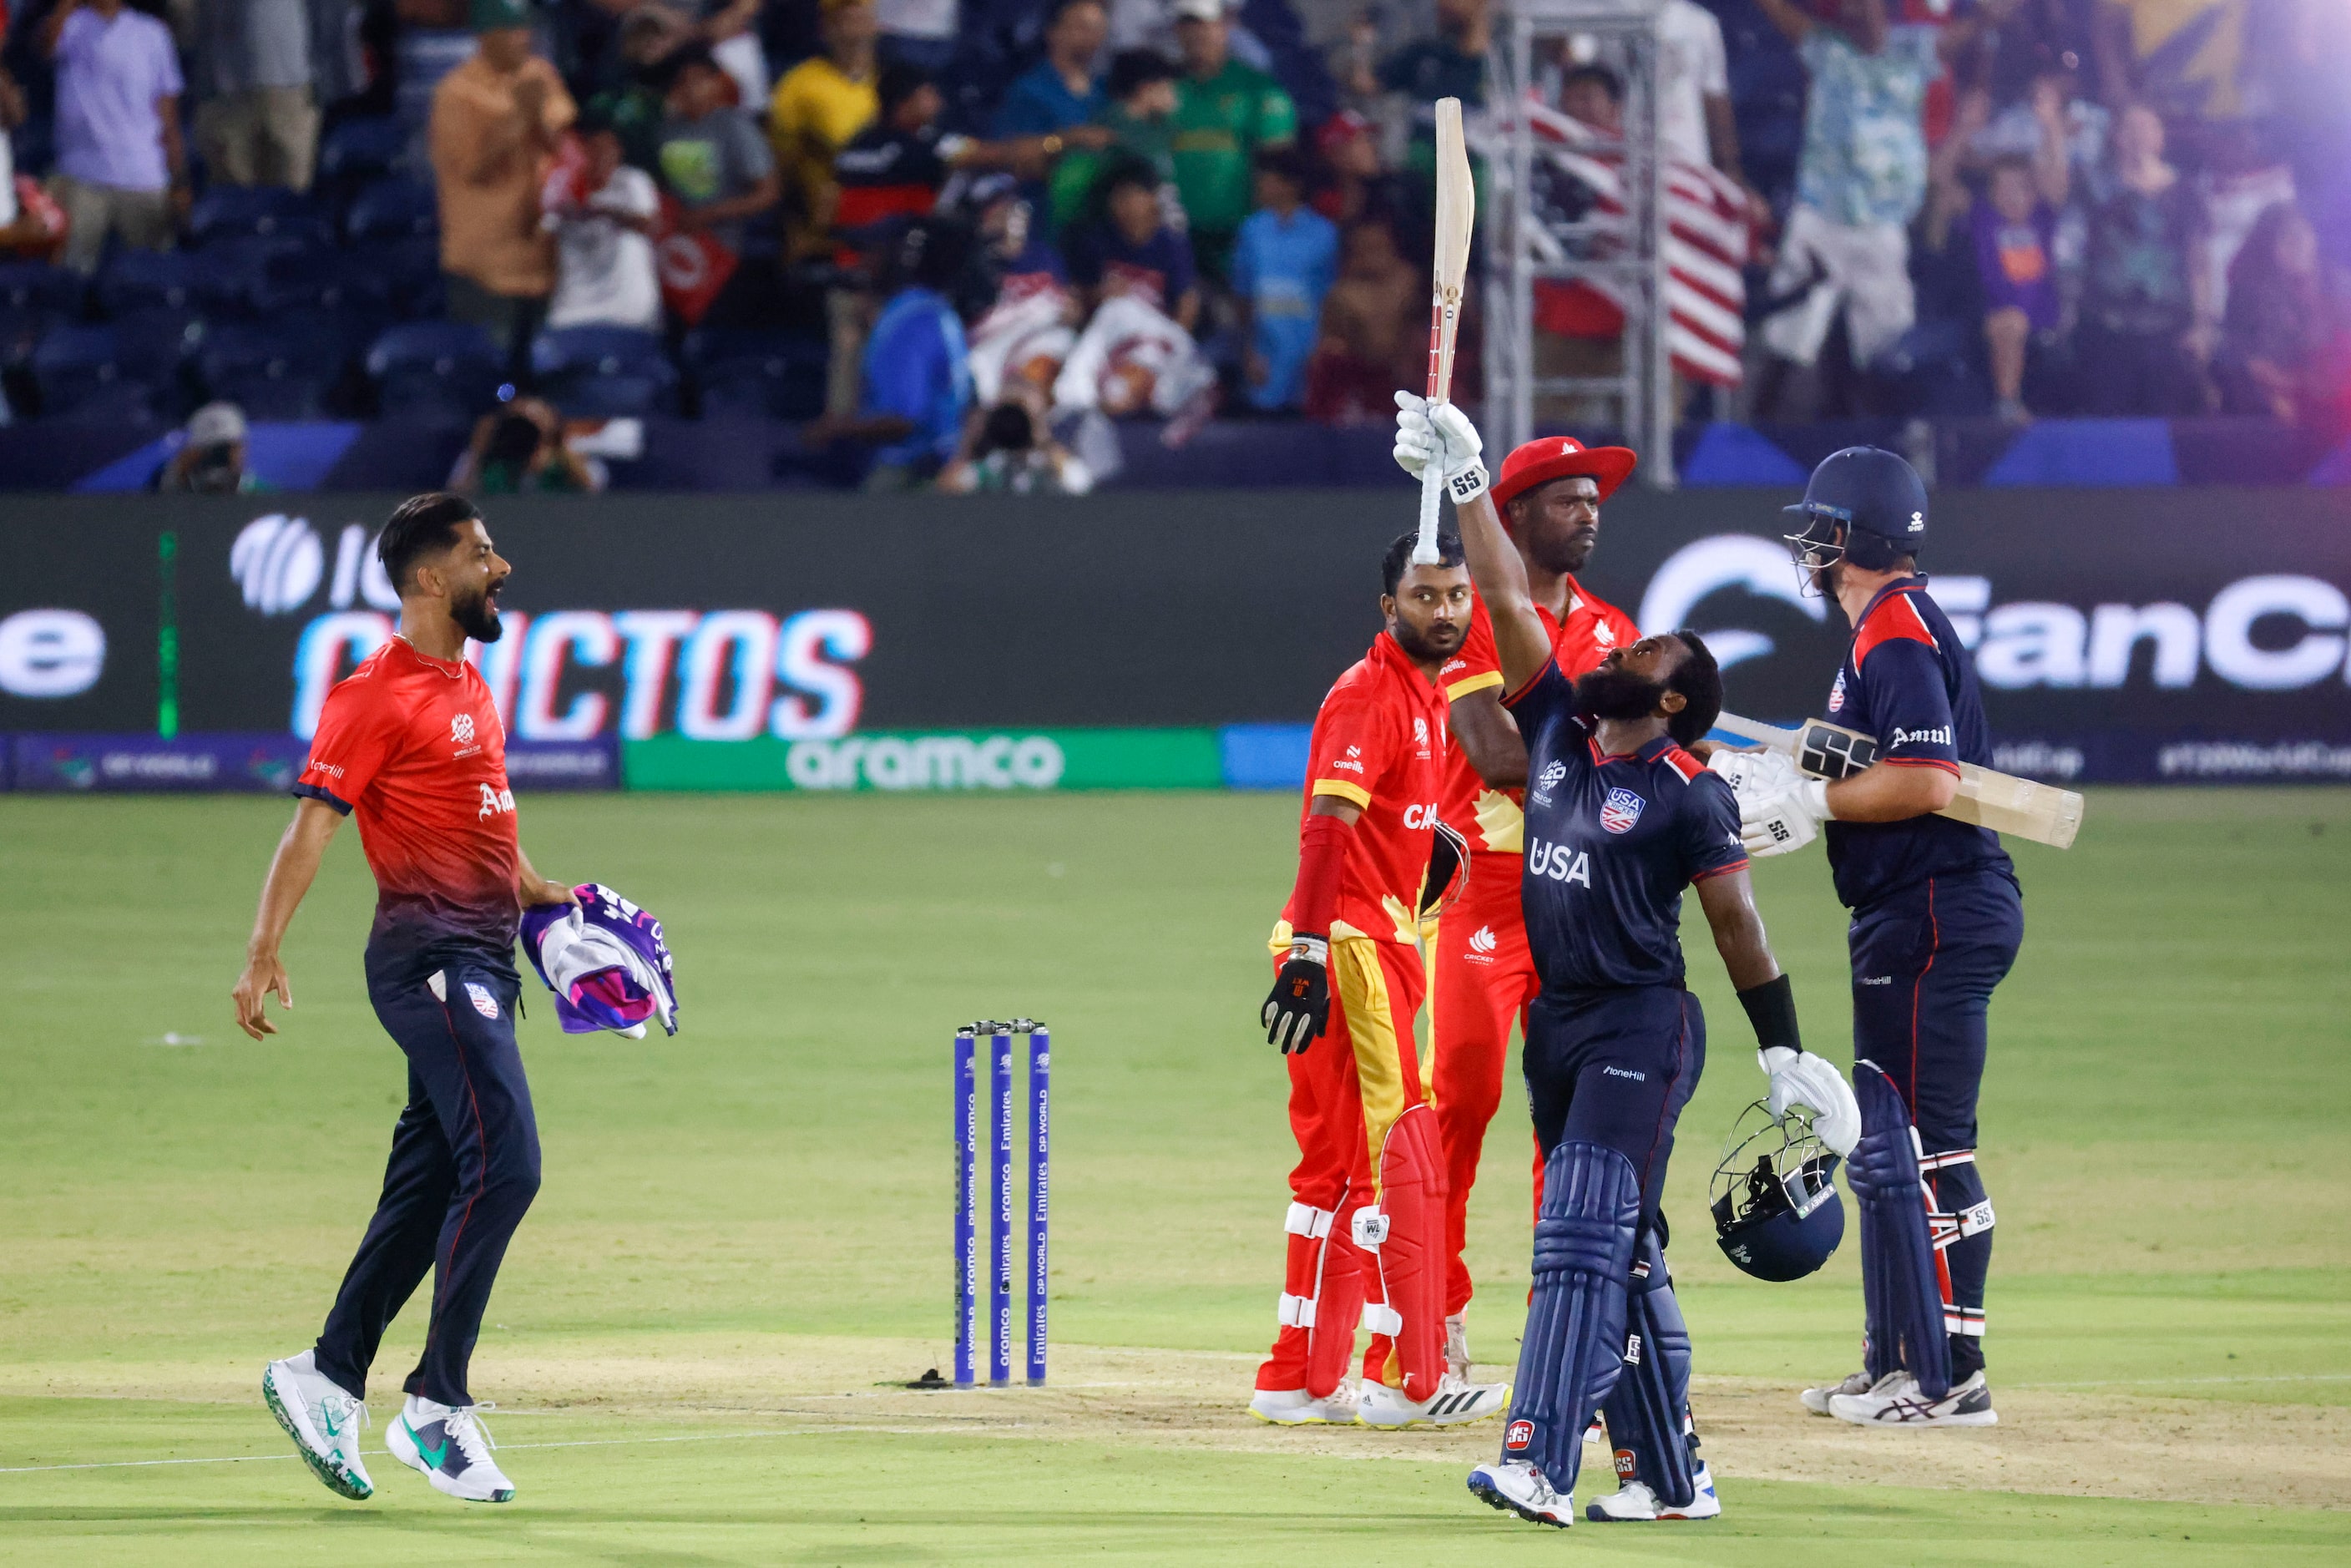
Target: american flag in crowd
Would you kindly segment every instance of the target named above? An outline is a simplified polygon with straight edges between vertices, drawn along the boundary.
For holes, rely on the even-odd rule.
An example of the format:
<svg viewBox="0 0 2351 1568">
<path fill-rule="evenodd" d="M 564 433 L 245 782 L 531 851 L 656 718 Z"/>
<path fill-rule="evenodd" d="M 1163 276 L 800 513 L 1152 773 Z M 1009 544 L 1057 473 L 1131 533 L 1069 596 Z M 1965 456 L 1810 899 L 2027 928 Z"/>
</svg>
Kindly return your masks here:
<svg viewBox="0 0 2351 1568">
<path fill-rule="evenodd" d="M 1666 193 L 1668 344 L 1675 370 L 1686 379 L 1727 387 L 1740 382 L 1745 291 L 1741 269 L 1749 257 L 1750 235 L 1745 193 L 1727 175 L 1708 166 L 1672 160 L 1666 164 Z M 1565 175 L 1588 192 L 1593 204 L 1583 217 L 1596 229 L 1589 254 L 1597 259 L 1622 249 L 1625 223 L 1623 141 L 1531 99 L 1523 106 L 1535 143 L 1538 188 L 1546 174 Z M 1623 329 L 1623 299 L 1614 283 L 1538 281 L 1535 286 L 1535 328 L 1576 338 L 1616 338 Z M 1538 223 L 1529 235 L 1540 265 L 1559 265 L 1571 259 L 1565 246 Z"/>
</svg>

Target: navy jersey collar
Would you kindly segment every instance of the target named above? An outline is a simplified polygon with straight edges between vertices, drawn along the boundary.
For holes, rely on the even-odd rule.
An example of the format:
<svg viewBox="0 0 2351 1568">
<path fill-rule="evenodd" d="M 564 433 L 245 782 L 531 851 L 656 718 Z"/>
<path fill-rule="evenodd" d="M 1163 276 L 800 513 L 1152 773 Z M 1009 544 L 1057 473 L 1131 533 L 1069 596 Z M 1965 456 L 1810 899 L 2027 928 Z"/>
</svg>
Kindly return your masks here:
<svg viewBox="0 0 2351 1568">
<path fill-rule="evenodd" d="M 1854 624 L 1852 635 L 1857 639 L 1861 629 L 1886 599 L 1894 594 L 1916 591 L 1927 591 L 1928 579 L 1925 573 L 1915 573 L 1887 584 L 1874 595 Z"/>
<path fill-rule="evenodd" d="M 1587 740 L 1595 765 L 1626 761 L 1654 764 L 1677 746 L 1670 734 L 1656 737 L 1631 753 L 1604 753 L 1600 750 L 1595 731 Z"/>
</svg>

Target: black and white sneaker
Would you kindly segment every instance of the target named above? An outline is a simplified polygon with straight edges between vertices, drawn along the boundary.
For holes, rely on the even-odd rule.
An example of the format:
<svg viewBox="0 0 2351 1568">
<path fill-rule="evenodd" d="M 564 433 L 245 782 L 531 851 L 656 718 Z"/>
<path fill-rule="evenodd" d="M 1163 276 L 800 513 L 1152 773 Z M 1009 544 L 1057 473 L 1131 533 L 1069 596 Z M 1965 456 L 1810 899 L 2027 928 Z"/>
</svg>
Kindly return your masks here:
<svg viewBox="0 0 2351 1568">
<path fill-rule="evenodd" d="M 1564 1529 L 1573 1524 L 1574 1508 L 1573 1495 L 1557 1492 L 1545 1474 L 1535 1466 L 1522 1459 L 1508 1459 L 1478 1465 L 1468 1477 L 1468 1490 L 1494 1509 L 1513 1512 L 1529 1521 Z"/>
<path fill-rule="evenodd" d="M 1891 1374 L 1866 1392 L 1858 1396 L 1840 1394 L 1831 1400 L 1831 1416 L 1864 1427 L 1990 1427 L 1998 1423 L 1984 1374 L 1980 1369 L 1938 1399 L 1928 1400 L 1907 1374 Z"/>
<path fill-rule="evenodd" d="M 1800 1395 L 1800 1400 L 1808 1412 L 1815 1416 L 1827 1416 L 1831 1415 L 1831 1400 L 1839 1396 L 1861 1396 L 1869 1393 L 1875 1384 L 1866 1371 L 1857 1371 L 1848 1375 L 1840 1382 L 1828 1385 L 1804 1388 Z"/>
</svg>

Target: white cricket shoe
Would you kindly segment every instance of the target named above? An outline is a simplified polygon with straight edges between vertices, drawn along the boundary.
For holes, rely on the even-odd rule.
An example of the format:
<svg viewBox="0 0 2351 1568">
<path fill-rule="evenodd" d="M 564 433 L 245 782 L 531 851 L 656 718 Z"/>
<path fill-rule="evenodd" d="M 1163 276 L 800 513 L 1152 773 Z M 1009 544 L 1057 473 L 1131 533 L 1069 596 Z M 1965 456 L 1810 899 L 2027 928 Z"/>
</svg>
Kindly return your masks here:
<svg viewBox="0 0 2351 1568">
<path fill-rule="evenodd" d="M 298 1355 L 267 1363 L 262 1386 L 266 1405 L 282 1428 L 296 1441 L 299 1454 L 319 1480 L 339 1495 L 357 1501 L 371 1498 L 373 1484 L 361 1461 L 360 1434 L 369 1420 L 367 1406 L 315 1370 L 315 1352 L 307 1350 Z"/>
<path fill-rule="evenodd" d="M 1808 1412 L 1822 1416 L 1831 1416 L 1831 1400 L 1839 1396 L 1858 1396 L 1868 1393 L 1875 1384 L 1866 1370 L 1853 1373 L 1836 1384 L 1803 1389 L 1800 1394 L 1800 1400 Z"/>
<path fill-rule="evenodd" d="M 452 1407 L 411 1394 L 387 1434 L 387 1448 L 393 1458 L 424 1474 L 435 1490 L 465 1501 L 502 1503 L 512 1500 L 516 1490 L 489 1455 L 496 1444 L 480 1422 L 475 1406 Z"/>
<path fill-rule="evenodd" d="M 1332 1394 L 1317 1400 L 1303 1389 L 1288 1391 L 1257 1390 L 1248 1406 L 1249 1415 L 1261 1421 L 1285 1427 L 1321 1424 L 1352 1425 L 1357 1418 L 1357 1395 L 1344 1380 Z"/>
<path fill-rule="evenodd" d="M 1831 1414 L 1838 1419 L 1864 1427 L 1991 1427 L 1999 1421 L 1992 1406 L 1985 1375 L 1980 1369 L 1938 1399 L 1928 1400 L 1907 1373 L 1893 1373 L 1862 1395 L 1839 1395 L 1831 1401 Z"/>
<path fill-rule="evenodd" d="M 1596 1500 L 1586 1506 L 1586 1518 L 1600 1522 L 1703 1520 L 1716 1518 L 1723 1511 L 1708 1467 L 1702 1464 L 1696 1474 L 1694 1498 L 1690 1504 L 1677 1508 L 1661 1503 L 1653 1490 L 1644 1482 L 1634 1479 L 1614 1494 Z"/>
<path fill-rule="evenodd" d="M 1360 1423 L 1386 1429 L 1399 1429 L 1415 1426 L 1449 1427 L 1479 1421 L 1500 1414 L 1507 1408 L 1511 1386 L 1508 1382 L 1480 1385 L 1469 1384 L 1449 1374 L 1441 1378 L 1437 1392 L 1426 1401 L 1414 1402 L 1398 1390 L 1381 1384 L 1367 1384 L 1358 1402 L 1356 1418 Z"/>
<path fill-rule="evenodd" d="M 1453 1313 L 1446 1319 L 1445 1354 L 1448 1373 L 1466 1383 L 1468 1379 L 1472 1365 L 1472 1360 L 1467 1338 L 1465 1313 Z"/>
<path fill-rule="evenodd" d="M 1515 1513 L 1528 1521 L 1566 1529 L 1573 1523 L 1573 1496 L 1557 1492 L 1544 1473 L 1527 1460 L 1507 1459 L 1479 1465 L 1471 1471 L 1467 1482 L 1469 1490 L 1490 1507 Z"/>
</svg>

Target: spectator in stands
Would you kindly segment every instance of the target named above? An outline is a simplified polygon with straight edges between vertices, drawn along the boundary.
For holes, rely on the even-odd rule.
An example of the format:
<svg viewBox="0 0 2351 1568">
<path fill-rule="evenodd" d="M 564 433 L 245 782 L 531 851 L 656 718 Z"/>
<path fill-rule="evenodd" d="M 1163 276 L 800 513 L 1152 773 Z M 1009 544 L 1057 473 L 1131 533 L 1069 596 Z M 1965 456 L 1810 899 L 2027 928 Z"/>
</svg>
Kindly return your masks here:
<svg viewBox="0 0 2351 1568">
<path fill-rule="evenodd" d="M 45 45 L 55 64 L 56 194 L 69 225 L 62 260 L 78 272 L 94 272 L 110 233 L 134 247 L 168 250 L 190 197 L 178 102 L 183 86 L 172 37 L 164 24 L 116 0 L 59 0 L 45 25 Z"/>
<path fill-rule="evenodd" d="M 1008 400 L 990 407 L 984 418 L 975 423 L 965 449 L 941 474 L 937 487 L 951 494 L 999 493 L 1080 496 L 1090 493 L 1094 480 L 1087 465 L 1057 441 L 1022 401 Z"/>
<path fill-rule="evenodd" d="M 1353 85 L 1366 96 L 1375 85 L 1382 91 L 1401 95 L 1409 108 L 1414 130 L 1405 166 L 1420 179 L 1420 189 L 1433 189 L 1434 169 L 1435 102 L 1442 97 L 1456 97 L 1468 111 L 1482 108 L 1485 101 L 1487 55 L 1491 37 L 1489 0 L 1436 0 L 1436 35 L 1409 43 L 1390 56 L 1379 68 L 1376 83 L 1365 79 Z"/>
<path fill-rule="evenodd" d="M 2113 139 L 2112 193 L 2092 212 L 2088 225 L 2087 259 L 2076 339 L 2088 413 L 2100 415 L 2178 415 L 2200 412 L 2204 404 L 2200 363 L 2207 350 L 2195 333 L 2202 277 L 2193 261 L 2201 241 L 2201 211 L 2188 183 L 2165 158 L 2165 129 L 2161 119 L 2145 104 L 2132 104 L 2117 116 Z"/>
<path fill-rule="evenodd" d="M 1318 342 L 1306 377 L 1305 411 L 1310 418 L 1332 424 L 1386 423 L 1393 416 L 1392 392 L 1426 377 L 1426 335 L 1417 331 L 1427 290 L 1418 270 L 1401 256 L 1395 230 L 1385 222 L 1365 220 L 1345 230 L 1343 269 L 1323 300 Z"/>
<path fill-rule="evenodd" d="M 662 296 L 651 236 L 659 222 L 660 200 L 651 175 L 624 162 L 622 143 L 607 113 L 592 103 L 582 114 L 580 129 L 586 156 L 577 204 L 548 214 L 558 238 L 558 277 L 546 324 L 551 329 L 603 324 L 657 331 L 662 324 Z"/>
<path fill-rule="evenodd" d="M 1656 89 L 1659 141 L 1667 157 L 1689 164 L 1713 167 L 1738 183 L 1747 193 L 1750 219 L 1768 222 L 1770 204 L 1747 180 L 1741 163 L 1722 31 L 1715 14 L 1695 0 L 1665 0 L 1657 14 L 1660 54 Z"/>
<path fill-rule="evenodd" d="M 1343 228 L 1370 220 L 1391 224 L 1404 221 L 1426 204 L 1413 202 L 1403 176 L 1383 169 L 1375 127 L 1363 115 L 1350 109 L 1332 116 L 1316 132 L 1315 144 L 1330 177 L 1311 201 L 1315 210 Z"/>
<path fill-rule="evenodd" d="M 814 260 L 830 254 L 835 203 L 834 165 L 841 152 L 877 114 L 874 14 L 871 0 L 823 0 L 820 27 L 824 52 L 792 68 L 779 81 L 769 103 L 768 131 L 778 163 L 785 177 L 788 204 L 787 256 L 794 260 Z"/>
<path fill-rule="evenodd" d="M 2013 0 L 1989 0 L 1984 8 L 1940 29 L 1889 23 L 1887 0 L 1837 0 L 1834 21 L 1819 18 L 1793 0 L 1756 0 L 1766 16 L 1795 46 L 1810 78 L 1795 206 L 1789 215 L 1768 293 L 1776 299 L 1796 299 L 1765 321 L 1759 336 L 1774 359 L 1757 402 L 1769 411 L 1790 367 L 1811 369 L 1841 316 L 1854 366 L 1864 368 L 1908 331 L 1916 316 L 1906 230 L 1927 193 L 1928 157 L 1920 113 L 1928 84 L 1941 70 L 1940 57 L 1970 46 L 1985 20 L 2012 8 Z"/>
<path fill-rule="evenodd" d="M 2058 212 L 2068 197 L 2069 172 L 2062 97 L 2053 90 L 2038 90 L 2035 99 L 2043 136 L 2032 157 L 2006 153 L 1992 162 L 1986 192 L 1973 205 L 1970 230 L 1984 306 L 1983 328 L 1998 418 L 2009 423 L 2023 423 L 2031 417 L 2022 397 L 2029 360 L 2045 360 L 2060 324 L 2061 307 L 2055 262 L 2055 233 Z"/>
<path fill-rule="evenodd" d="M 1107 177 L 1102 221 L 1081 228 L 1069 239 L 1068 256 L 1071 277 L 1083 293 L 1083 303 L 1089 314 L 1111 298 L 1132 297 L 1169 317 L 1188 333 L 1196 328 L 1201 305 L 1193 253 L 1184 238 L 1165 222 L 1157 196 L 1157 180 L 1147 165 L 1133 162 L 1116 167 Z"/>
<path fill-rule="evenodd" d="M 927 214 L 951 171 L 1007 170 L 1029 177 L 1041 176 L 1051 161 L 1072 144 L 1098 150 L 1108 143 L 1111 132 L 1099 126 L 1079 126 L 1068 131 L 985 141 L 942 131 L 938 122 L 946 106 L 944 97 L 928 71 L 914 65 L 893 64 L 883 70 L 878 89 L 879 115 L 836 159 L 835 179 L 840 190 L 834 224 L 844 237 L 893 216 Z"/>
<path fill-rule="evenodd" d="M 666 5 L 650 1 L 630 10 L 622 21 L 604 79 L 608 84 L 590 99 L 587 109 L 611 126 L 620 139 L 626 162 L 649 173 L 658 168 L 660 128 L 668 112 L 661 87 L 665 61 L 692 40 L 692 26 Z"/>
<path fill-rule="evenodd" d="M 25 95 L 16 80 L 5 68 L 0 68 L 0 256 L 24 259 L 52 259 L 65 235 L 65 214 L 51 196 L 29 177 L 20 181 L 15 172 L 14 150 L 8 135 L 26 121 L 28 113 Z M 0 412 L 6 409 L 5 393 L 0 393 Z"/>
<path fill-rule="evenodd" d="M 991 134 L 1000 139 L 1029 136 L 1045 137 L 1102 119 L 1108 101 L 1095 67 L 1109 29 L 1102 0 L 1057 0 L 1045 30 L 1046 57 L 1011 82 L 991 122 Z"/>
<path fill-rule="evenodd" d="M 1233 253 L 1232 277 L 1244 353 L 1245 401 L 1260 412 L 1296 410 L 1302 402 L 1306 366 L 1315 342 L 1322 301 L 1336 277 L 1339 232 L 1330 220 L 1304 205 L 1311 177 L 1307 157 L 1295 148 L 1276 148 L 1259 154 L 1256 177 L 1257 210 L 1240 225 Z"/>
<path fill-rule="evenodd" d="M 314 94 L 308 0 L 211 0 L 196 8 L 199 102 L 195 119 L 198 144 L 212 179 L 221 183 L 307 190 L 312 181 L 320 119 Z"/>
<path fill-rule="evenodd" d="M 968 322 L 967 340 L 974 391 L 981 402 L 992 405 L 1009 392 L 1031 388 L 1041 401 L 1073 344 L 1076 307 L 1062 259 L 1039 230 L 1021 181 L 999 172 L 973 180 L 956 207 L 972 220 L 978 242 L 974 258 L 956 291 L 956 303 Z"/>
<path fill-rule="evenodd" d="M 1174 150 L 1176 177 L 1198 261 L 1212 276 L 1223 274 L 1234 235 L 1250 209 L 1253 194 L 1252 162 L 1259 152 L 1295 141 L 1298 114 L 1290 98 L 1272 78 L 1230 57 L 1224 0 L 1176 0 L 1176 33 L 1186 69 L 1177 88 Z"/>
<path fill-rule="evenodd" d="M 560 134 L 576 119 L 576 108 L 550 63 L 534 55 L 528 13 L 521 0 L 472 0 L 477 53 L 441 79 L 432 99 L 429 142 L 439 202 L 442 265 L 448 317 L 482 327 L 520 364 L 554 278 L 554 239 L 541 226 L 538 203 L 541 175 Z"/>
<path fill-rule="evenodd" d="M 461 456 L 451 481 L 451 488 L 472 495 L 580 494 L 602 488 L 595 471 L 564 443 L 561 417 L 555 407 L 541 399 L 524 395 L 478 420 L 467 451 Z"/>
<path fill-rule="evenodd" d="M 2291 425 L 2317 428 L 2338 414 L 2344 393 L 2344 361 L 2336 323 L 2323 282 L 2316 235 L 2296 204 L 2280 202 L 2262 214 L 2230 267 L 2228 301 L 2215 367 L 2225 413 L 2267 416 Z"/>
<path fill-rule="evenodd" d="M 704 0 L 702 17 L 695 24 L 694 37 L 710 47 L 713 57 L 737 88 L 736 102 L 747 107 L 768 101 L 773 86 L 761 40 L 756 27 L 765 0 Z"/>
<path fill-rule="evenodd" d="M 666 116 L 659 134 L 658 160 L 663 183 L 680 205 L 676 220 L 681 228 L 708 232 L 732 251 L 741 252 L 747 221 L 775 208 L 780 200 L 780 183 L 770 149 L 748 113 L 730 101 L 729 78 L 706 45 L 696 44 L 681 50 L 667 62 Z"/>
<path fill-rule="evenodd" d="M 937 75 L 947 70 L 955 57 L 961 17 L 958 0 L 875 0 L 881 63 L 903 63 Z"/>
<path fill-rule="evenodd" d="M 256 493 L 275 489 L 247 465 L 248 426 L 241 407 L 222 400 L 197 408 L 183 432 L 180 444 L 154 477 L 153 487 L 161 492 L 223 495 Z"/>
<path fill-rule="evenodd" d="M 1073 147 L 1052 169 L 1050 179 L 1051 228 L 1061 234 L 1087 217 L 1102 174 L 1111 164 L 1139 161 L 1149 164 L 1161 181 L 1163 205 L 1170 223 L 1182 227 L 1183 208 L 1174 183 L 1174 120 L 1177 100 L 1176 67 L 1165 57 L 1151 49 L 1123 50 L 1112 62 L 1106 83 L 1106 103 L 1096 119 L 1111 140 L 1102 149 Z"/>
<path fill-rule="evenodd" d="M 962 323 L 946 295 L 964 267 L 964 238 L 958 225 L 933 218 L 911 225 L 884 278 L 892 289 L 875 321 L 862 357 L 862 396 L 857 420 L 835 425 L 834 434 L 885 443 L 874 454 L 865 486 L 879 491 L 904 490 L 926 483 L 956 455 L 972 395 L 967 348 Z"/>
</svg>

